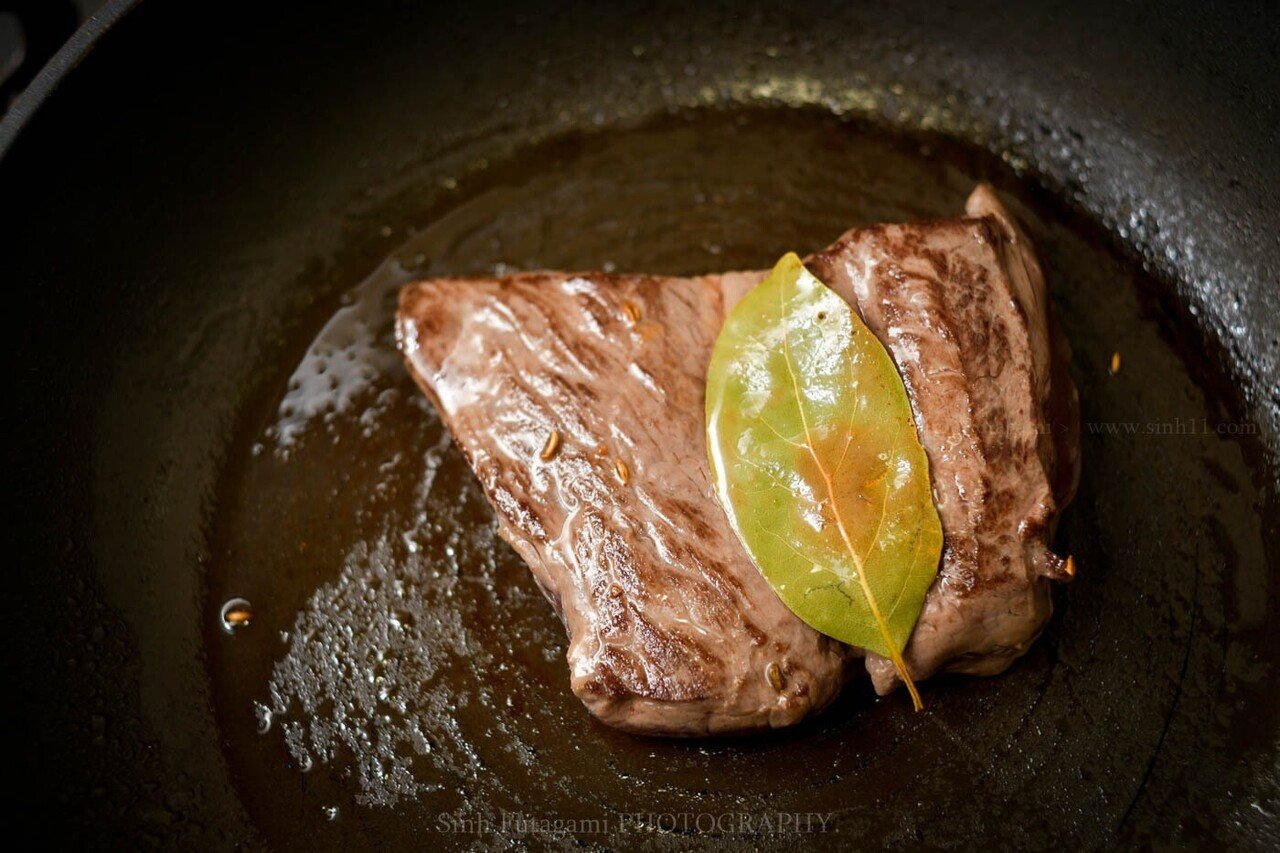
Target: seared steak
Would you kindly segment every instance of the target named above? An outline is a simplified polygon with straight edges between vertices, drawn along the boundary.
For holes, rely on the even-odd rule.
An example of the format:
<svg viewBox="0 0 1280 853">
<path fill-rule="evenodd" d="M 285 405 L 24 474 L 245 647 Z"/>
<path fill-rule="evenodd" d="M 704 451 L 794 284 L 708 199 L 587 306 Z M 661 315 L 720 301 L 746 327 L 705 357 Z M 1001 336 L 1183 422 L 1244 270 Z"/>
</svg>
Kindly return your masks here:
<svg viewBox="0 0 1280 853">
<path fill-rule="evenodd" d="M 789 725 L 833 699 L 861 653 L 813 631 L 783 606 L 738 541 L 716 499 L 705 457 L 703 392 L 709 355 L 727 311 L 764 273 L 685 278 L 544 272 L 496 278 L 438 279 L 408 285 L 401 293 L 398 332 L 410 371 L 444 418 L 496 509 L 502 534 L 524 558 L 567 627 L 572 689 L 600 720 L 631 731 L 694 736 Z M 1045 424 L 1050 394 L 1073 395 L 1052 368 L 1042 277 L 1026 239 L 989 191 L 979 187 L 970 201 L 970 218 L 855 230 L 807 263 L 814 272 L 853 304 L 892 354 L 906 382 L 926 450 L 945 537 L 942 565 L 905 655 L 914 677 L 923 678 L 941 669 L 998 673 L 1034 639 L 1049 616 L 1047 578 L 1067 575 L 1067 565 L 1046 549 L 1054 515 L 1064 499 L 1048 486 L 1075 463 L 1062 457 Z M 881 693 L 895 686 L 893 666 L 875 656 L 866 663 Z"/>
</svg>

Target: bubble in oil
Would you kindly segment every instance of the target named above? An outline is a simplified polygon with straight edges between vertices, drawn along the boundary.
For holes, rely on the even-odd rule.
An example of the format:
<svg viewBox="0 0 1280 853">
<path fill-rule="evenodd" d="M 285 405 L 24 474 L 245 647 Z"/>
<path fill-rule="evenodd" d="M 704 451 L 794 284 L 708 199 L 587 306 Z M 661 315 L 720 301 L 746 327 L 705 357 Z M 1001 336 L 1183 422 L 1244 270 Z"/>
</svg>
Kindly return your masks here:
<svg viewBox="0 0 1280 853">
<path fill-rule="evenodd" d="M 392 527 L 350 550 L 339 578 L 317 589 L 292 626 L 287 650 L 273 670 L 266 701 L 298 770 L 328 766 L 328 773 L 349 774 L 357 787 L 356 804 L 392 806 L 404 798 L 414 798 L 442 788 L 438 780 L 465 774 L 474 760 L 467 740 L 450 708 L 451 693 L 438 676 L 468 653 L 458 610 L 444 604 L 450 587 L 458 582 L 452 572 L 441 572 L 424 551 L 406 548 L 403 528 Z M 450 444 L 446 433 L 428 454 L 417 490 L 419 500 L 427 500 L 440 459 Z M 458 540 L 458 547 L 492 549 L 494 532 L 486 527 Z M 431 742 L 450 746 L 437 750 Z"/>
<path fill-rule="evenodd" d="M 223 630 L 229 634 L 233 634 L 238 631 L 248 627 L 253 617 L 253 611 L 251 603 L 244 598 L 234 597 L 225 602 L 220 611 L 220 619 Z"/>
<path fill-rule="evenodd" d="M 253 706 L 254 715 L 257 721 L 257 726 L 259 734 L 265 734 L 271 730 L 273 719 L 273 711 L 262 703 L 255 702 Z"/>
<path fill-rule="evenodd" d="M 412 272 L 393 257 L 383 262 L 360 284 L 343 296 L 343 305 L 326 324 L 309 348 L 287 383 L 285 396 L 278 405 L 276 422 L 266 429 L 264 437 L 274 444 L 278 456 L 287 457 L 312 423 L 333 424 L 337 418 L 355 411 L 381 377 L 389 376 L 399 363 L 399 354 L 394 343 L 392 324 L 387 321 L 390 313 L 388 305 L 400 287 L 413 277 Z"/>
</svg>

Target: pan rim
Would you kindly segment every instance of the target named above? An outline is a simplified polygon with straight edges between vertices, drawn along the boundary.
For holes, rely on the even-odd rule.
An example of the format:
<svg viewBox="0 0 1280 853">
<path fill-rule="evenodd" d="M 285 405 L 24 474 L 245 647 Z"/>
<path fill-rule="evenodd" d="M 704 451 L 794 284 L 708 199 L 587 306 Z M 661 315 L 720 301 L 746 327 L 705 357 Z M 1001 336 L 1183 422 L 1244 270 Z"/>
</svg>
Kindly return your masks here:
<svg viewBox="0 0 1280 853">
<path fill-rule="evenodd" d="M 144 0 L 109 0 L 77 29 L 68 40 L 39 71 L 28 86 L 15 98 L 8 111 L 0 117 L 0 162 L 4 159 L 24 128 L 73 69 L 86 57 L 102 38 L 128 13 Z"/>
</svg>

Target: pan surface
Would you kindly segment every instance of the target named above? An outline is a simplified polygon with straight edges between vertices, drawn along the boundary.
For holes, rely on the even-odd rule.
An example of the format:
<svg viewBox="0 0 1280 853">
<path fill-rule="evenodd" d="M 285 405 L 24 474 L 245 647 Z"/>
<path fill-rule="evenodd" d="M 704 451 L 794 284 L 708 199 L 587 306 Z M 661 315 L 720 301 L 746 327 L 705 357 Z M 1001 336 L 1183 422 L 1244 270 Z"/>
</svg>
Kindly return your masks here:
<svg viewBox="0 0 1280 853">
<path fill-rule="evenodd" d="M 316 6 L 304 17 L 259 11 L 251 27 L 229 6 L 199 21 L 155 0 L 129 14 L 27 123 L 0 163 L 6 274 L 21 321 L 10 342 L 16 374 L 17 609 L 10 664 L 33 814 L 64 815 L 49 827 L 68 840 L 369 848 L 448 838 L 459 843 L 714 845 L 740 833 L 761 846 L 879 844 L 1043 846 L 1182 843 L 1266 847 L 1277 842 L 1277 560 L 1276 501 L 1277 213 L 1261 188 L 1278 170 L 1266 143 L 1275 55 L 1246 12 L 1228 24 L 1174 11 L 1156 21 L 1127 8 L 1063 19 L 1032 9 L 936 10 L 931 4 L 736 11 L 731 6 L 469 7 L 444 17 L 391 3 L 359 18 Z M 762 266 L 787 249 L 812 250 L 853 224 L 954 213 L 974 179 L 992 179 L 1027 219 L 1051 273 L 1055 309 L 1074 346 L 1085 424 L 1082 489 L 1059 534 L 1082 567 L 1044 639 L 1004 677 L 931 681 L 923 715 L 856 682 L 820 719 L 766 738 L 678 743 L 624 736 L 595 724 L 567 690 L 563 633 L 518 558 L 495 538 L 492 518 L 465 464 L 400 367 L 389 336 L 394 287 L 415 276 L 544 266 L 684 273 Z M 253 623 L 227 632 L 219 611 L 234 596 L 252 601 Z"/>
</svg>

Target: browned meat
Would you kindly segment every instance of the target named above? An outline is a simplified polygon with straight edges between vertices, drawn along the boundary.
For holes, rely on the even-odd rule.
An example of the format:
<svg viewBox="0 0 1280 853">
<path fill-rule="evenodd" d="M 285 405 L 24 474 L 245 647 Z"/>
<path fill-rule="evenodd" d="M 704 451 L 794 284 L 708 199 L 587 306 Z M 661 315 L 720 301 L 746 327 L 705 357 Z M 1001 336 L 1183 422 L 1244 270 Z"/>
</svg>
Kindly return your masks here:
<svg viewBox="0 0 1280 853">
<path fill-rule="evenodd" d="M 929 456 L 935 501 L 944 529 L 944 549 L 938 578 L 931 588 L 903 658 L 914 678 L 926 678 L 941 670 L 987 675 L 1003 671 L 1039 634 L 1051 614 L 1050 579 L 1066 580 L 1075 568 L 1050 551 L 1047 543 L 1058 511 L 1070 498 L 1075 476 L 1059 496 L 1053 494 L 1058 466 L 1075 471 L 1073 425 L 1056 441 L 1048 419 L 1053 369 L 1044 278 L 1027 238 L 988 187 L 979 186 L 969 198 L 966 219 L 882 226 L 853 231 L 807 262 L 812 272 L 857 307 L 865 322 L 890 351 L 906 383 L 922 442 Z M 899 682 L 891 661 L 871 653 L 865 663 L 878 692 L 886 693 Z M 1057 393 L 1074 402 L 1075 390 L 1059 370 Z"/>
<path fill-rule="evenodd" d="M 860 653 L 816 633 L 790 613 L 768 586 L 735 537 L 716 499 L 705 459 L 703 396 L 706 364 L 725 314 L 762 273 L 684 278 L 547 272 L 492 279 L 436 279 L 407 286 L 401 295 L 398 331 L 410 370 L 446 421 L 498 513 L 502 534 L 522 556 L 567 626 L 572 689 L 602 721 L 628 730 L 673 735 L 696 735 L 789 725 L 833 699 Z M 906 655 L 914 675 L 923 678 L 940 669 L 987 673 L 1000 671 L 1034 639 L 1050 613 L 1046 577 L 1064 575 L 1066 566 L 1044 546 L 1056 509 L 1046 474 L 1065 464 L 1043 425 L 1051 387 L 1042 279 L 1028 244 L 992 194 L 980 187 L 969 202 L 972 218 L 853 231 L 809 262 L 813 270 L 855 305 L 895 358 L 907 382 L 926 449 L 945 535 L 943 562 Z M 881 693 L 894 687 L 893 667 L 873 655 L 867 665 Z"/>
<path fill-rule="evenodd" d="M 786 726 L 828 703 L 840 689 L 852 651 L 798 621 L 778 598 L 743 550 L 716 500 L 705 458 L 702 405 L 706 365 L 724 316 L 720 277 L 672 279 L 632 275 L 536 273 L 497 279 L 434 280 L 407 286 L 401 295 L 399 332 L 410 369 L 441 412 L 499 514 L 502 535 L 523 557 L 567 626 L 572 689 L 603 722 L 633 731 L 693 735 Z"/>
</svg>

